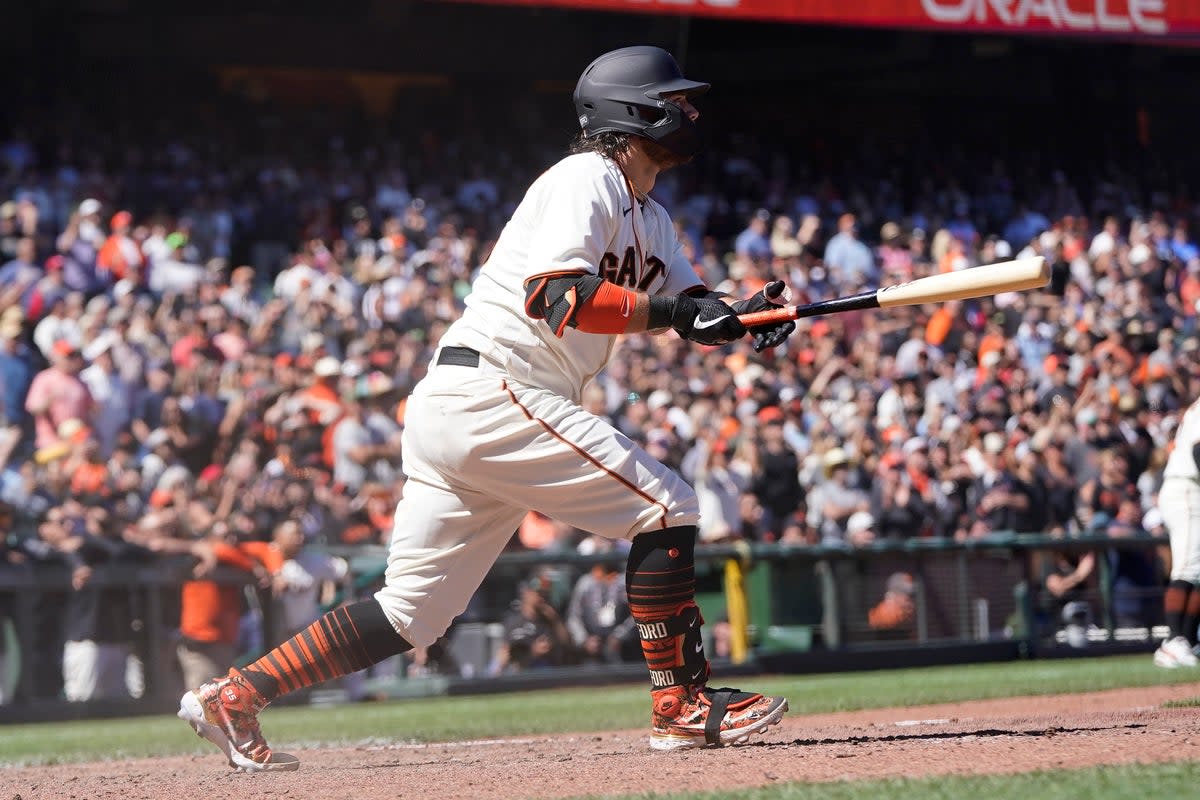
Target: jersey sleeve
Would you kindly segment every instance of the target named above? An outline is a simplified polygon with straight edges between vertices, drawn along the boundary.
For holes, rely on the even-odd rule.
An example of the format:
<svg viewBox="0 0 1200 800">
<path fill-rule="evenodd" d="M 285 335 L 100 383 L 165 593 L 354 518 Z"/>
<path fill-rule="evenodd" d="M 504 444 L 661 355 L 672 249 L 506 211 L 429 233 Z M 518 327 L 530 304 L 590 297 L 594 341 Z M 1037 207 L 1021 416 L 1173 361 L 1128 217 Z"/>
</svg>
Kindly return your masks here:
<svg viewBox="0 0 1200 800">
<path fill-rule="evenodd" d="M 656 293 L 665 295 L 675 295 L 694 289 L 702 289 L 706 286 L 683 251 L 683 245 L 675 236 L 673 251 L 667 267 L 666 277 L 661 288 Z"/>
<path fill-rule="evenodd" d="M 597 274 L 599 263 L 617 232 L 621 212 L 617 185 L 599 158 L 576 157 L 560 163 L 546 173 L 535 183 L 533 201 L 528 208 L 528 244 L 524 278 L 526 282 L 537 277 L 574 272 Z"/>
</svg>

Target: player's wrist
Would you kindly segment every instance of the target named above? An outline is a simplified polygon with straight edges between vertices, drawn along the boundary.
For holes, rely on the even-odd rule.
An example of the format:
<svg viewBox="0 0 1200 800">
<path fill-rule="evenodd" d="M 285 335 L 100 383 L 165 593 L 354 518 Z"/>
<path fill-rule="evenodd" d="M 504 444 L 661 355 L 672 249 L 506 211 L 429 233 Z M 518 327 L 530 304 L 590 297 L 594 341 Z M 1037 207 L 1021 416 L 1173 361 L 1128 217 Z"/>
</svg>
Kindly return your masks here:
<svg viewBox="0 0 1200 800">
<path fill-rule="evenodd" d="M 684 294 L 677 295 L 650 295 L 649 300 L 649 311 L 647 321 L 647 328 L 651 330 L 666 328 L 672 328 L 685 337 L 691 332 L 696 314 L 696 302 L 691 296 Z"/>
</svg>

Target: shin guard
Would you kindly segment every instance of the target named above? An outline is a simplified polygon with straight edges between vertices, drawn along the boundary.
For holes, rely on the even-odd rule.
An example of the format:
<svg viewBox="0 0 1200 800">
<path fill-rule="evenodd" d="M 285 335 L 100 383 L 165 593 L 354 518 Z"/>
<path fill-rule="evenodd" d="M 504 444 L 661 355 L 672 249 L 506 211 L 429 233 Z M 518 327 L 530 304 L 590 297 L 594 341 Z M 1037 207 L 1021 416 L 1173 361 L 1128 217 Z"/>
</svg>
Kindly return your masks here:
<svg viewBox="0 0 1200 800">
<path fill-rule="evenodd" d="M 694 548 L 697 531 L 696 526 L 683 526 L 656 532 L 639 534 L 633 541 L 628 560 L 626 582 L 631 612 L 637 628 L 654 689 L 676 686 L 704 685 L 709 675 L 709 664 L 705 656 L 701 634 L 702 617 L 695 600 Z"/>
</svg>

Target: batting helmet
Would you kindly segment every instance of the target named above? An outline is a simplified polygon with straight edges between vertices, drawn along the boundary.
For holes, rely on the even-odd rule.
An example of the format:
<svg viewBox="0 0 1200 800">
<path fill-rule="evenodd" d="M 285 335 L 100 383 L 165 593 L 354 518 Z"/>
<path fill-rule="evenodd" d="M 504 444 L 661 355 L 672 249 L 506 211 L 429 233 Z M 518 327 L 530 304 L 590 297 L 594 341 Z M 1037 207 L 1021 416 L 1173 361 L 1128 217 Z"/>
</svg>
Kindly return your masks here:
<svg viewBox="0 0 1200 800">
<path fill-rule="evenodd" d="M 686 79 L 672 55 L 661 48 L 649 46 L 633 46 L 612 51 L 595 59 L 582 73 L 573 95 L 580 124 L 585 136 L 611 131 L 644 136 L 677 155 L 688 157 L 694 155 L 698 147 L 697 127 L 678 106 L 665 100 L 664 96 L 682 93 L 690 98 L 705 93 L 710 85 Z"/>
</svg>

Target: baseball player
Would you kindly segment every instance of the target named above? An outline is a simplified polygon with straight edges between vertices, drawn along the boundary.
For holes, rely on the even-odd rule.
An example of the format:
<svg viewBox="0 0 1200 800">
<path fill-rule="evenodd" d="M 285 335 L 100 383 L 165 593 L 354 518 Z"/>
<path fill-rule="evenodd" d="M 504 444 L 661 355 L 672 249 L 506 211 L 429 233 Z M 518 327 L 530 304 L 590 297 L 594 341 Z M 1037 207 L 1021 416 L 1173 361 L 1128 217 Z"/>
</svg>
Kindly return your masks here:
<svg viewBox="0 0 1200 800">
<path fill-rule="evenodd" d="M 698 147 L 694 100 L 710 86 L 684 78 L 672 55 L 656 47 L 629 47 L 601 55 L 582 73 L 573 96 L 582 132 L 568 155 L 533 182 L 476 278 L 463 315 L 444 334 L 430 370 L 409 398 L 402 446 L 408 481 L 397 509 L 384 587 L 370 600 L 333 611 L 259 660 L 183 695 L 179 715 L 224 752 L 233 767 L 249 771 L 297 768 L 298 759 L 269 750 L 256 715 L 279 695 L 355 671 L 403 651 L 432 644 L 463 609 L 529 508 L 611 539 L 631 539 L 625 583 L 651 679 L 651 747 L 666 750 L 738 743 L 778 722 L 788 705 L 784 698 L 707 686 L 710 670 L 701 639 L 701 614 L 694 600 L 694 546 L 699 516 L 696 494 L 680 477 L 611 425 L 581 408 L 582 389 L 608 362 L 621 333 L 673 331 L 702 345 L 724 345 L 748 333 L 737 315 L 768 308 L 784 294 L 783 282 L 771 282 L 759 294 L 731 305 L 705 288 L 682 251 L 667 211 L 649 195 L 661 170 L 690 161 Z M 788 321 L 750 330 L 757 351 L 780 344 L 795 327 Z"/>
<path fill-rule="evenodd" d="M 1164 597 L 1164 610 L 1169 632 L 1167 638 L 1154 653 L 1154 664 L 1165 668 L 1194 667 L 1199 663 L 1193 649 L 1197 643 L 1197 628 L 1200 621 L 1200 486 L 1200 398 L 1186 410 L 1179 423 L 1163 474 L 1163 483 L 1158 495 L 1158 505 L 1170 538 L 1171 562 L 1170 579 Z"/>
</svg>

